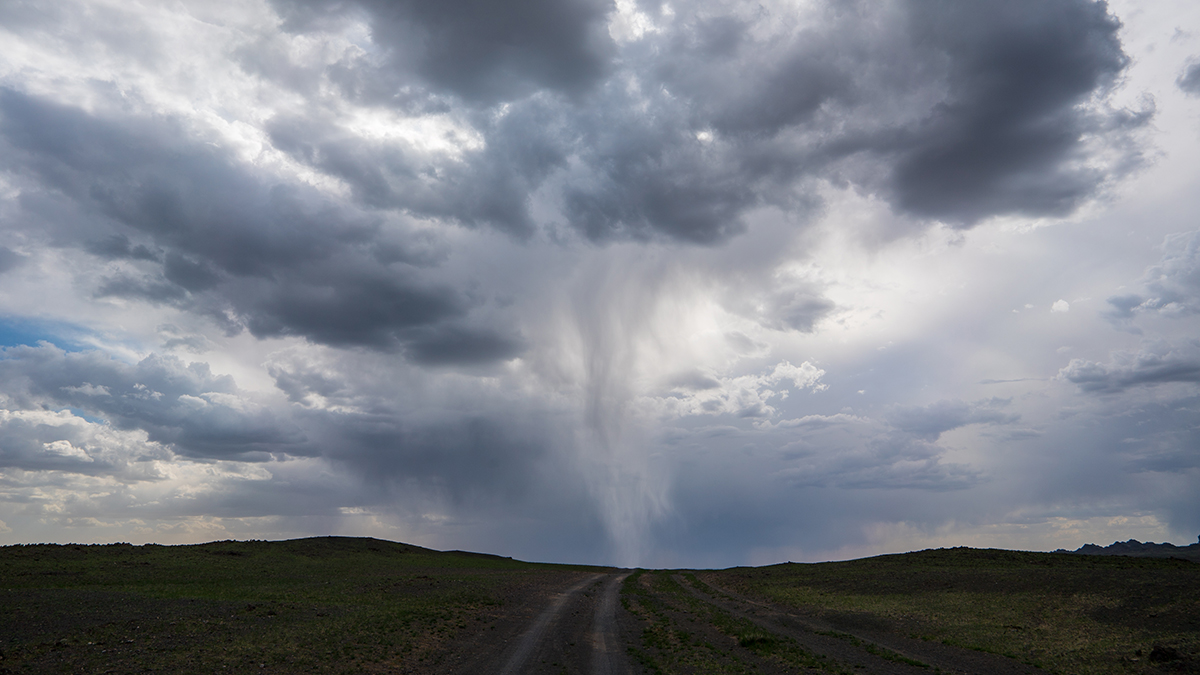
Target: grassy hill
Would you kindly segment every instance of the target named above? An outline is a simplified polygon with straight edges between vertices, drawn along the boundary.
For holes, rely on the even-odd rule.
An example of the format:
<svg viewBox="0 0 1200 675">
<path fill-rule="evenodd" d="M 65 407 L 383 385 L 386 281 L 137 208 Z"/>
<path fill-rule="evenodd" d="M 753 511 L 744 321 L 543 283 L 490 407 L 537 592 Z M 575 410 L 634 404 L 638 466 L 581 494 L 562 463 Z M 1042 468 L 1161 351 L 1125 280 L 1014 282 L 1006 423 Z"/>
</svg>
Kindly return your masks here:
<svg viewBox="0 0 1200 675">
<path fill-rule="evenodd" d="M 361 672 L 420 671 L 419 664 L 446 652 L 455 640 L 491 619 L 497 608 L 531 584 L 553 583 L 555 577 L 576 567 L 527 563 L 494 556 L 460 552 L 439 552 L 408 545 L 366 538 L 325 537 L 278 542 L 229 541 L 190 546 L 135 546 L 124 544 L 89 546 L 32 545 L 0 547 L 0 673 L 9 672 L 262 672 Z"/>
<path fill-rule="evenodd" d="M 435 551 L 376 539 L 324 537 L 289 541 L 217 542 L 193 546 L 33 545 L 0 547 L 0 673 L 89 672 L 258 673 L 449 672 L 453 654 L 499 628 L 510 631 L 555 593 L 600 568 L 527 563 L 483 554 Z M 830 659 L 792 645 L 785 636 L 764 632 L 753 607 L 772 607 L 815 629 L 820 640 L 840 640 L 888 660 L 916 664 L 881 647 L 890 644 L 944 644 L 1003 655 L 1061 674 L 1200 672 L 1200 564 L 1179 560 L 962 549 L 932 550 L 844 562 L 696 571 L 675 570 L 639 571 L 627 580 L 628 647 L 648 673 L 741 672 L 747 663 L 778 664 L 760 672 L 794 672 L 794 666 L 842 672 L 835 649 Z"/>
<path fill-rule="evenodd" d="M 931 550 L 835 563 L 777 565 L 759 568 L 740 568 L 700 574 L 702 580 L 752 596 L 766 598 L 807 614 L 837 630 L 871 633 L 890 632 L 1009 656 L 1060 674 L 1200 672 L 1200 564 L 1182 560 L 958 548 Z"/>
</svg>

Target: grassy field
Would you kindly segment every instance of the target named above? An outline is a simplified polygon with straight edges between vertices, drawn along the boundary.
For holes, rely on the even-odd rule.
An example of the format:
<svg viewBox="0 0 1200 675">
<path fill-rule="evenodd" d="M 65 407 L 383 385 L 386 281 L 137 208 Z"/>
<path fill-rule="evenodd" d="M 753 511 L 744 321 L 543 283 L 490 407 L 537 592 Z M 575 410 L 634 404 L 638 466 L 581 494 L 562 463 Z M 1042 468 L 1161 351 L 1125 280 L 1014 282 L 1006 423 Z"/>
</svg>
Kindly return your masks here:
<svg viewBox="0 0 1200 675">
<path fill-rule="evenodd" d="M 1179 560 L 961 549 L 934 550 L 833 563 L 780 565 L 702 573 L 699 577 L 717 586 L 779 602 L 810 614 L 837 629 L 864 632 L 894 631 L 927 640 L 1006 655 L 1063 675 L 1176 672 L 1200 672 L 1200 564 Z"/>
<path fill-rule="evenodd" d="M 585 567 L 534 564 L 472 553 L 440 552 L 380 540 L 330 537 L 278 542 L 220 542 L 191 546 L 78 546 L 36 545 L 0 547 L 0 674 L 61 672 L 122 673 L 155 671 L 179 673 L 360 673 L 453 671 L 448 656 L 479 648 L 481 636 L 520 629 L 551 595 L 578 582 Z M 1008 656 L 1062 675 L 1200 672 L 1200 564 L 1176 560 L 962 549 L 944 549 L 834 563 L 782 565 L 714 571 L 642 570 L 627 577 L 622 594 L 630 655 L 646 673 L 713 673 L 870 672 L 882 661 L 938 670 L 875 643 L 872 636 L 899 636 Z M 820 629 L 811 635 L 774 631 L 760 620 L 755 600 L 770 601 Z"/>
<path fill-rule="evenodd" d="M 622 603 L 625 609 L 639 618 L 643 626 L 640 643 L 629 650 L 646 672 L 661 675 L 683 673 L 730 674 L 820 671 L 832 675 L 847 675 L 852 671 L 843 665 L 807 650 L 786 637 L 766 631 L 745 618 L 736 616 L 689 593 L 684 584 L 696 585 L 707 590 L 694 574 L 668 570 L 648 571 L 639 570 L 626 579 L 622 591 Z"/>
<path fill-rule="evenodd" d="M 51 672 L 141 672 L 149 670 L 182 673 L 261 672 L 421 672 L 424 661 L 451 650 L 458 636 L 480 629 L 509 597 L 520 596 L 524 584 L 553 577 L 564 566 L 540 565 L 469 553 L 444 553 L 374 539 L 320 538 L 280 542 L 221 542 L 192 546 L 73 546 L 35 545 L 0 547 L 0 673 Z"/>
</svg>

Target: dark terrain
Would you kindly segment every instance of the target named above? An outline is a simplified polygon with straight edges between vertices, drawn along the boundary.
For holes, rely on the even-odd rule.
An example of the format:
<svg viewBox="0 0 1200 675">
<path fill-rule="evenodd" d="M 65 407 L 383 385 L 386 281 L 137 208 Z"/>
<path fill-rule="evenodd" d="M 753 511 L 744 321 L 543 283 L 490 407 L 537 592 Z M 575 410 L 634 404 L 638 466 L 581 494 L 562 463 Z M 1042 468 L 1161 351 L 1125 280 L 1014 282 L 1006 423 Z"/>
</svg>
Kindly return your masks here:
<svg viewBox="0 0 1200 675">
<path fill-rule="evenodd" d="M 1123 542 L 1116 542 L 1108 546 L 1103 547 L 1092 544 L 1086 544 L 1075 551 L 1057 550 L 1058 553 L 1072 553 L 1084 555 L 1125 556 L 1142 557 L 1177 558 L 1200 562 L 1200 541 L 1191 545 L 1182 547 L 1167 543 L 1142 542 L 1133 539 Z"/>
<path fill-rule="evenodd" d="M 527 563 L 483 554 L 437 551 L 372 539 L 328 537 L 278 542 L 221 542 L 192 546 L 79 546 L 35 545 L 0 547 L 0 673 L 590 673 L 600 675 L 639 673 L 1200 673 L 1200 565 L 1182 560 L 965 549 L 943 549 L 844 562 L 714 570 L 635 570 Z"/>
</svg>

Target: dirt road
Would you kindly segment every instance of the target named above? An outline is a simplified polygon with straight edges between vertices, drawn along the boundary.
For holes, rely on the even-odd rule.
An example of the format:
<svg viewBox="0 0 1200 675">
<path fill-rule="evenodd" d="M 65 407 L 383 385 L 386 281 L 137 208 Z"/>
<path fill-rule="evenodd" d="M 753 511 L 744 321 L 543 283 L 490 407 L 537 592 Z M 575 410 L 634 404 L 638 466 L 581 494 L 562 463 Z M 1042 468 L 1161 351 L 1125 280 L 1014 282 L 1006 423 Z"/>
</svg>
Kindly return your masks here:
<svg viewBox="0 0 1200 675">
<path fill-rule="evenodd" d="M 626 654 L 625 643 L 628 639 L 619 622 L 619 594 L 622 581 L 628 576 L 626 572 L 590 575 L 570 580 L 572 584 L 556 592 L 549 587 L 532 593 L 526 602 L 515 606 L 507 617 L 478 637 L 451 672 L 466 674 L 492 673 L 499 675 L 553 674 L 588 675 L 629 675 L 633 673 Z M 627 625 L 633 617 L 625 617 Z"/>
<path fill-rule="evenodd" d="M 879 628 L 864 619 L 861 625 L 827 625 L 816 617 L 751 598 L 700 581 L 694 574 L 664 570 L 563 575 L 546 579 L 505 604 L 504 615 L 455 649 L 453 660 L 430 672 L 511 675 L 633 675 L 641 673 L 801 673 L 893 675 L 927 675 L 932 672 L 960 675 L 1037 675 L 1042 671 L 1009 658 L 917 640 Z"/>
<path fill-rule="evenodd" d="M 592 675 L 624 675 L 631 672 L 616 619 L 618 600 L 621 585 L 629 574 L 625 573 L 610 577 L 602 587 L 596 604 L 592 627 Z"/>
</svg>

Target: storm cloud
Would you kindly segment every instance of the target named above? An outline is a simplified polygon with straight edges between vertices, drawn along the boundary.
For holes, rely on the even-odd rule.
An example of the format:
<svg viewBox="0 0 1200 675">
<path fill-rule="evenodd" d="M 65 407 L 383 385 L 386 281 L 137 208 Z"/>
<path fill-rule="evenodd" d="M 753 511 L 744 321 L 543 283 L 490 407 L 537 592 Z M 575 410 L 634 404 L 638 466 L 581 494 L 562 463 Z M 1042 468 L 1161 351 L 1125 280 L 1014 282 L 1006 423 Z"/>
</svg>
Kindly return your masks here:
<svg viewBox="0 0 1200 675">
<path fill-rule="evenodd" d="M 408 346 L 418 358 L 444 361 L 506 358 L 518 352 L 518 339 L 463 324 L 471 303 L 454 289 L 421 280 L 418 270 L 435 262 L 426 239 L 406 246 L 405 233 L 387 232 L 380 218 L 341 209 L 310 191 L 268 182 L 203 144 L 181 140 L 187 134 L 171 119 L 107 120 L 6 90 L 0 93 L 0 131 L 8 142 L 10 167 L 37 180 L 37 186 L 21 197 L 31 212 L 64 208 L 57 198 L 68 198 L 79 220 L 53 222 L 52 243 L 78 246 L 102 258 L 122 258 L 148 262 L 105 276 L 94 290 L 96 297 L 123 297 L 188 308 L 209 315 L 228 332 L 247 330 L 259 337 L 298 335 L 323 344 L 399 349 Z M 442 336 L 449 343 L 436 350 L 428 344 Z"/>
<path fill-rule="evenodd" d="M 450 2 L 365 0 L 353 2 L 311 0 L 303 2 L 273 3 L 282 16 L 284 29 L 293 32 L 315 31 L 356 12 L 366 15 L 373 42 L 380 48 L 385 66 L 376 70 L 365 64 L 337 64 L 343 79 L 357 75 L 355 66 L 366 66 L 366 77 L 385 80 L 371 88 L 379 90 L 390 84 L 398 89 L 418 82 L 436 93 L 446 92 L 471 101 L 491 102 L 527 95 L 543 89 L 568 92 L 580 92 L 601 78 L 615 52 L 605 21 L 613 4 L 594 0 L 521 0 L 501 6 L 477 0 L 457 0 Z"/>
<path fill-rule="evenodd" d="M 926 2 L 818 7 L 815 27 L 789 27 L 778 8 L 757 14 L 705 3 L 671 15 L 660 5 L 655 30 L 617 44 L 592 28 L 612 8 L 567 2 L 522 4 L 499 21 L 487 13 L 401 2 L 384 10 L 368 3 L 313 3 L 290 9 L 289 30 L 320 34 L 336 16 L 360 8 L 389 67 L 379 69 L 362 59 L 336 67 L 396 93 L 393 105 L 405 110 L 414 86 L 434 97 L 458 97 L 483 147 L 465 149 L 456 161 L 440 161 L 402 141 L 391 143 L 357 136 L 328 115 L 280 116 L 270 123 L 272 141 L 294 157 L 349 183 L 363 203 L 527 234 L 536 224 L 530 212 L 534 192 L 555 204 L 565 219 L 593 240 L 665 238 L 702 243 L 716 243 L 742 231 L 744 214 L 764 205 L 792 205 L 812 198 L 812 179 L 831 173 L 886 196 L 900 210 L 966 228 L 995 215 L 1066 215 L 1113 176 L 1080 161 L 1112 147 L 1150 119 L 1150 111 L 1131 111 L 1098 105 L 1129 62 L 1116 38 L 1120 23 L 1099 3 L 1062 1 L 980 9 Z M 439 58 L 426 51 L 431 45 L 472 45 Z M 1125 171 L 1138 163 L 1137 150 L 1126 147 L 1118 163 Z M 526 11 L 539 15 L 537 21 L 522 21 Z"/>
<path fill-rule="evenodd" d="M 0 13 L 0 473 L 0 539 L 172 541 L 345 533 L 540 559 L 635 565 L 717 565 L 844 557 L 941 544 L 1071 549 L 1090 540 L 1195 537 L 1197 392 L 1200 379 L 1196 115 L 1200 12 L 1182 3 L 1136 6 L 1081 0 L 1033 0 L 983 5 L 934 0 L 872 2 L 520 0 L 516 2 L 328 0 L 186 3 L 158 10 L 77 0 L 3 4 Z"/>
<path fill-rule="evenodd" d="M 1151 344 L 1135 353 L 1117 352 L 1110 363 L 1098 363 L 1081 359 L 1074 359 L 1060 371 L 1060 377 L 1078 385 L 1083 391 L 1098 392 L 1118 392 L 1134 386 L 1150 385 L 1177 382 L 1191 383 L 1200 382 L 1200 342 L 1190 341 L 1183 345 Z"/>
<path fill-rule="evenodd" d="M 68 353 L 46 344 L 36 347 L 13 347 L 5 350 L 0 361 L 6 400 L 23 409 L 41 408 L 82 410 L 84 414 L 105 418 L 114 429 L 144 431 L 149 441 L 168 446 L 183 455 L 195 457 L 252 459 L 272 452 L 305 454 L 305 434 L 241 394 L 230 376 L 214 376 L 205 363 L 186 364 L 174 358 L 152 355 L 130 366 L 96 352 Z"/>
<path fill-rule="evenodd" d="M 1194 63 L 1189 65 L 1181 76 L 1177 79 L 1178 87 L 1189 94 L 1200 95 L 1200 63 Z"/>
</svg>

